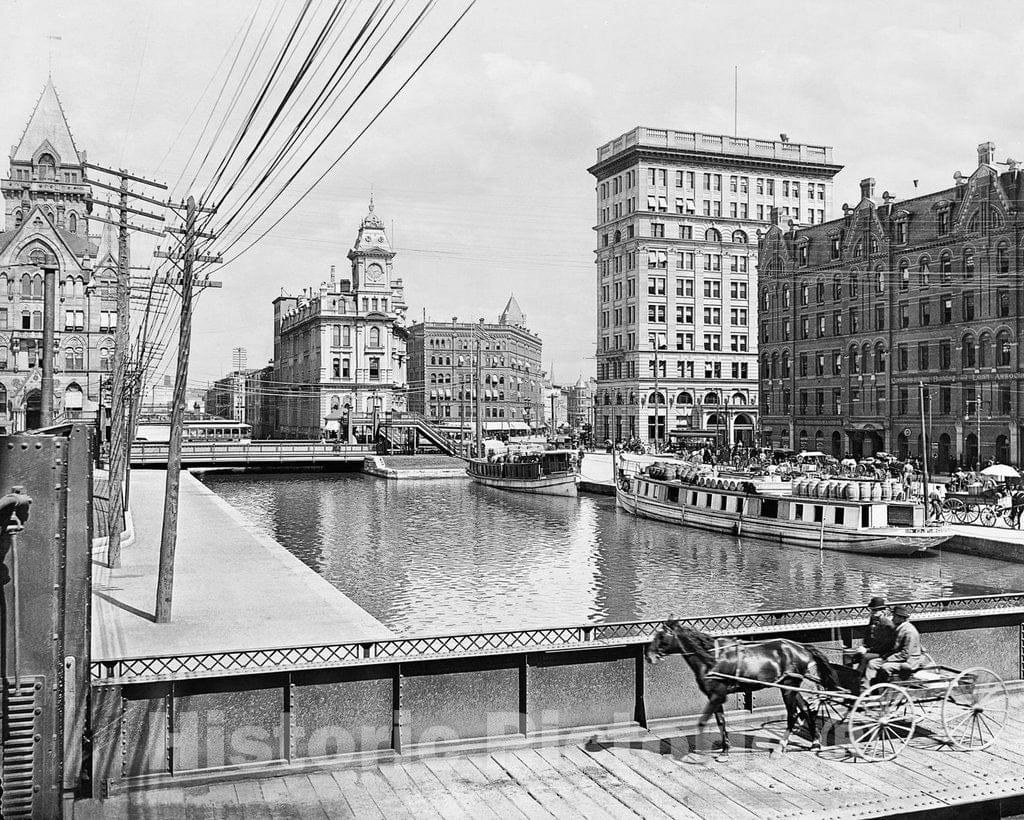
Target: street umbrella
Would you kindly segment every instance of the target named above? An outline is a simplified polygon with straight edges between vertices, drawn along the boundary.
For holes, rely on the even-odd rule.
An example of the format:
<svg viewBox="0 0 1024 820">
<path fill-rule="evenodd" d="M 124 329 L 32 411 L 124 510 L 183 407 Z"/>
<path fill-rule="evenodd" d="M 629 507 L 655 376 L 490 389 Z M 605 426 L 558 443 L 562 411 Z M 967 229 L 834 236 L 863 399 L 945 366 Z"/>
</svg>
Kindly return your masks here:
<svg viewBox="0 0 1024 820">
<path fill-rule="evenodd" d="M 1016 469 L 1008 465 L 1000 464 L 994 464 L 985 468 L 981 472 L 982 475 L 991 476 L 1001 478 L 1019 478 L 1020 474 Z"/>
</svg>

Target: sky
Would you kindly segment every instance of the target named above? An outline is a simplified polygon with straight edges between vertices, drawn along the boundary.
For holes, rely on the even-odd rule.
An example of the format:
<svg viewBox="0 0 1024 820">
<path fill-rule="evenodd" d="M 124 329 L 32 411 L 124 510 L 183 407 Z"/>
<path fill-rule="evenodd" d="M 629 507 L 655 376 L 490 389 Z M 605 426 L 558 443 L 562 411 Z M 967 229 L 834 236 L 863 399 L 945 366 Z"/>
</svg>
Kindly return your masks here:
<svg viewBox="0 0 1024 820">
<path fill-rule="evenodd" d="M 272 299 L 325 281 L 333 264 L 342 272 L 372 188 L 377 213 L 393 233 L 396 272 L 404 279 L 410 320 L 494 320 L 514 293 L 558 383 L 595 373 L 595 182 L 586 169 L 596 160 L 596 147 L 639 125 L 716 133 L 733 133 L 734 71 L 738 67 L 738 134 L 830 145 L 844 170 L 836 177 L 836 205 L 858 200 L 858 180 L 875 176 L 878 190 L 903 198 L 950 186 L 953 172 L 974 169 L 978 142 L 994 141 L 998 160 L 1024 157 L 1024 112 L 1016 82 L 1024 38 L 1021 5 L 1014 2 L 720 2 L 597 0 L 479 0 L 448 39 L 315 190 L 250 251 L 213 275 L 224 287 L 206 291 L 196 307 L 190 382 L 203 383 L 231 370 L 231 348 L 245 346 L 251 368 L 272 356 Z M 15 145 L 50 71 L 79 147 L 93 161 L 170 182 L 175 196 L 184 196 L 200 154 L 218 154 L 205 129 L 234 42 L 252 14 L 257 29 L 279 12 L 272 36 L 284 37 L 299 0 L 151 2 L 147 0 L 0 0 L 0 30 L 8 33 L 0 62 L 0 144 Z M 405 55 L 380 78 L 299 180 L 311 182 L 350 142 L 466 5 L 465 0 L 441 0 Z M 147 264 L 151 245 L 142 239 L 134 244 L 133 264 Z M 299 197 L 283 195 L 276 214 Z"/>
</svg>

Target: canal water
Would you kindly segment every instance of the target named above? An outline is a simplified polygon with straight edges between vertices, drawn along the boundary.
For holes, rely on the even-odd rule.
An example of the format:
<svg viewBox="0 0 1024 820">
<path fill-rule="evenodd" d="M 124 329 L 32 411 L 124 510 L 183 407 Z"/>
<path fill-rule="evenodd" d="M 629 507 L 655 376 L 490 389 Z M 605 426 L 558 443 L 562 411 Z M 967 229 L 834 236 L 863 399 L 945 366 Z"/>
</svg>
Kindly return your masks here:
<svg viewBox="0 0 1024 820">
<path fill-rule="evenodd" d="M 773 544 L 639 519 L 617 510 L 612 497 L 586 495 L 572 499 L 506 493 L 463 480 L 387 481 L 356 473 L 337 474 L 207 475 L 205 482 L 288 550 L 394 631 L 406 634 L 479 631 L 747 611 L 863 603 L 876 593 L 893 600 L 994 593 L 1024 590 L 1024 566 L 954 554 L 884 559 Z"/>
</svg>

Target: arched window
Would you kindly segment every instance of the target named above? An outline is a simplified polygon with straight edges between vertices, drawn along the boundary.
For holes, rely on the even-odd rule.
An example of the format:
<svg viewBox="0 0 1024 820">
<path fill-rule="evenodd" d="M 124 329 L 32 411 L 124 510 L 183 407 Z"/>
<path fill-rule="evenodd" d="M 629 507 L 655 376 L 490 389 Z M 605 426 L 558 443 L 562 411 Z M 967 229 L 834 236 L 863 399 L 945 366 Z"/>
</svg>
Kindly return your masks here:
<svg viewBox="0 0 1024 820">
<path fill-rule="evenodd" d="M 21 210 L 17 210 L 14 215 L 15 225 L 16 228 L 22 224 L 23 218 L 23 214 Z"/>
<path fill-rule="evenodd" d="M 853 251 L 853 258 L 859 258 L 863 256 L 863 240 L 858 240 L 855 245 Z"/>
<path fill-rule="evenodd" d="M 1010 336 L 1007 331 L 1000 331 L 997 337 L 997 357 L 996 362 L 997 366 L 1009 366 L 1011 363 L 1011 345 Z"/>
<path fill-rule="evenodd" d="M 783 352 L 781 362 L 781 378 L 789 378 L 791 374 L 789 353 L 788 350 Z"/>
<path fill-rule="evenodd" d="M 877 343 L 875 347 L 875 371 L 878 373 L 882 373 L 886 372 L 887 364 L 887 352 L 883 343 Z"/>
<path fill-rule="evenodd" d="M 818 430 L 815 435 L 815 449 L 818 451 L 823 451 L 824 447 L 824 434 L 822 430 Z"/>
<path fill-rule="evenodd" d="M 863 346 L 861 354 L 862 369 L 865 374 L 872 372 L 872 361 L 871 348 L 870 344 L 866 343 Z"/>
<path fill-rule="evenodd" d="M 623 396 L 620 390 L 616 392 L 615 403 L 617 405 L 623 405 Z"/>
<path fill-rule="evenodd" d="M 850 367 L 850 371 L 852 374 L 856 374 L 860 373 L 860 361 L 859 348 L 854 346 L 849 349 Z"/>
<path fill-rule="evenodd" d="M 788 308 L 791 306 L 791 295 L 789 286 L 785 285 L 783 288 L 783 307 Z"/>
<path fill-rule="evenodd" d="M 705 241 L 712 242 L 721 242 L 722 240 L 721 233 L 716 229 L 712 228 L 708 228 L 705 233 Z"/>
<path fill-rule="evenodd" d="M 746 403 L 746 397 L 741 393 L 737 392 L 732 395 L 732 403 L 741 405 Z M 737 418 L 737 422 L 739 421 Z"/>
<path fill-rule="evenodd" d="M 870 237 L 869 246 L 871 255 L 878 252 L 879 248 L 878 240 L 876 236 L 872 234 Z"/>
<path fill-rule="evenodd" d="M 909 262 L 905 259 L 901 259 L 899 263 L 899 283 L 900 290 L 907 290 L 909 287 L 910 274 L 909 276 Z"/>
<path fill-rule="evenodd" d="M 990 341 L 990 334 L 986 333 L 982 333 L 979 337 L 978 343 L 977 360 L 977 367 L 987 367 L 989 358 L 988 355 L 988 349 Z"/>
<path fill-rule="evenodd" d="M 9 283 L 6 274 L 0 274 L 0 296 L 4 296 L 8 295 L 9 291 Z"/>
<path fill-rule="evenodd" d="M 68 219 L 68 230 L 73 233 L 77 233 L 77 216 L 74 212 L 70 212 Z"/>
<path fill-rule="evenodd" d="M 32 296 L 32 277 L 28 274 L 23 274 L 21 282 L 21 296 L 24 298 Z"/>
<path fill-rule="evenodd" d="M 112 364 L 112 353 L 110 347 L 101 347 L 99 351 L 99 360 L 100 370 L 107 371 L 111 370 Z"/>
<path fill-rule="evenodd" d="M 825 299 L 825 285 L 824 281 L 819 280 L 816 284 L 816 300 L 818 304 L 824 303 Z"/>
<path fill-rule="evenodd" d="M 944 283 L 951 281 L 952 265 L 952 254 L 948 251 L 943 251 L 940 257 L 939 263 L 940 281 Z"/>
<path fill-rule="evenodd" d="M 65 370 L 70 371 L 74 370 L 74 348 L 69 346 L 65 348 Z"/>
<path fill-rule="evenodd" d="M 875 271 L 876 277 L 876 293 L 884 293 L 885 289 L 885 269 L 881 266 L 877 266 Z"/>
<path fill-rule="evenodd" d="M 962 368 L 972 368 L 976 366 L 976 353 L 975 340 L 972 334 L 966 334 L 962 340 Z"/>
<path fill-rule="evenodd" d="M 377 327 L 372 327 L 370 330 L 369 344 L 373 347 L 380 347 L 380 329 Z"/>
<path fill-rule="evenodd" d="M 37 274 L 32 281 L 32 295 L 38 297 L 43 297 L 44 293 L 44 280 L 42 274 Z"/>
<path fill-rule="evenodd" d="M 732 235 L 732 241 L 735 243 L 747 243 L 748 239 L 747 235 L 744 231 L 740 230 L 735 230 Z"/>
<path fill-rule="evenodd" d="M 614 243 L 619 243 L 621 240 L 621 232 L 620 230 L 616 230 L 614 234 Z"/>
<path fill-rule="evenodd" d="M 717 405 L 719 402 L 719 398 L 717 393 L 713 391 L 709 391 L 704 397 L 703 403 L 706 405 Z"/>
<path fill-rule="evenodd" d="M 33 311 L 31 320 L 32 324 L 32 329 L 37 330 L 42 330 L 42 311 Z"/>
<path fill-rule="evenodd" d="M 801 430 L 799 434 L 799 446 L 802 451 L 806 451 L 808 444 L 808 434 L 806 430 Z"/>
<path fill-rule="evenodd" d="M 802 282 L 800 286 L 800 304 L 804 306 L 808 305 L 809 301 L 809 287 L 806 282 Z"/>
<path fill-rule="evenodd" d="M 53 156 L 48 153 L 44 153 L 37 159 L 37 178 L 40 180 L 55 180 L 55 161 Z"/>
<path fill-rule="evenodd" d="M 965 248 L 963 252 L 963 272 L 966 277 L 972 277 L 975 273 L 975 262 L 974 251 L 970 248 Z M 1005 249 L 1002 245 L 1003 249 L 1005 252 Z M 997 250 L 997 256 L 999 251 Z"/>
<path fill-rule="evenodd" d="M 850 294 L 851 298 L 856 298 L 858 295 L 858 291 L 859 285 L 857 272 L 853 271 L 855 272 L 851 272 L 850 281 Z"/>
<path fill-rule="evenodd" d="M 919 286 L 928 286 L 929 282 L 930 264 L 929 256 L 925 255 L 920 258 L 918 263 L 919 277 Z"/>
<path fill-rule="evenodd" d="M 648 400 L 648 405 L 655 406 L 664 406 L 666 402 L 664 394 L 659 391 L 650 393 Z"/>
<path fill-rule="evenodd" d="M 842 279 L 840 274 L 836 274 L 834 277 L 833 286 L 833 298 L 838 299 L 842 297 L 843 288 L 842 283 Z"/>
</svg>

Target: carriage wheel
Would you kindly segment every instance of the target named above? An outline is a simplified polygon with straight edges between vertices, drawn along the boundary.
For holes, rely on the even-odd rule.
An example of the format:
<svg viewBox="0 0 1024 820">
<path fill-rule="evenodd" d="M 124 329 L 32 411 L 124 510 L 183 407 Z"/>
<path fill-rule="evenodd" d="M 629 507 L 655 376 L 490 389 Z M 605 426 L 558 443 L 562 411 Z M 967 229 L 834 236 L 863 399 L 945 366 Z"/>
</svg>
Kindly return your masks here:
<svg viewBox="0 0 1024 820">
<path fill-rule="evenodd" d="M 999 737 L 1005 726 L 1009 706 L 1007 689 L 1001 678 L 989 669 L 974 666 L 959 673 L 948 685 L 941 707 L 941 722 L 950 745 L 960 751 L 983 750 L 993 744 Z"/>
<path fill-rule="evenodd" d="M 834 732 L 836 727 L 841 725 L 849 713 L 849 707 L 842 702 L 837 700 L 822 689 L 808 699 L 812 712 L 816 721 L 818 737 L 823 744 L 829 732 Z"/>
<path fill-rule="evenodd" d="M 964 524 L 967 516 L 967 508 L 963 501 L 957 498 L 947 498 L 943 504 L 944 518 L 948 521 L 960 524 Z"/>
<path fill-rule="evenodd" d="M 965 514 L 963 523 L 968 524 L 972 524 L 978 520 L 980 508 L 978 505 L 965 505 Z"/>
<path fill-rule="evenodd" d="M 916 725 L 917 716 L 913 700 L 905 690 L 892 684 L 880 683 L 870 687 L 860 695 L 851 710 L 847 721 L 848 735 L 856 755 L 871 762 L 892 760 L 902 751 L 913 735 Z"/>
<path fill-rule="evenodd" d="M 987 505 L 980 508 L 979 513 L 979 518 L 980 524 L 986 527 L 991 527 L 995 525 L 997 518 L 996 514 L 992 506 Z"/>
</svg>

